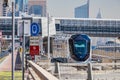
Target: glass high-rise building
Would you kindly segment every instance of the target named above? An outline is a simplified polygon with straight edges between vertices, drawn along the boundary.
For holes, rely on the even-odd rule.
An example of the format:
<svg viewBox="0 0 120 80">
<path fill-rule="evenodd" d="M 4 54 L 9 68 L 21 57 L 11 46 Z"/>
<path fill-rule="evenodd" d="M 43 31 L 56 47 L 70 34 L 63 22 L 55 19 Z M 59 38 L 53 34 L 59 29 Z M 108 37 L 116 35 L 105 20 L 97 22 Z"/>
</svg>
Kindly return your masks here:
<svg viewBox="0 0 120 80">
<path fill-rule="evenodd" d="M 24 7 L 25 8 L 23 8 L 25 13 L 26 11 L 27 13 L 28 5 L 28 0 L 24 0 L 24 5 L 23 3 Z"/>
<path fill-rule="evenodd" d="M 29 10 L 29 14 L 42 15 L 42 6 L 38 5 L 34 5 L 30 7 Z"/>
<path fill-rule="evenodd" d="M 32 14 L 36 16 L 40 16 L 45 17 L 46 15 L 46 0 L 28 0 L 28 14 L 31 15 L 32 15 Z"/>
<path fill-rule="evenodd" d="M 76 7 L 74 11 L 75 11 L 74 14 L 75 14 L 75 18 L 89 18 L 89 0 L 86 2 L 88 3 L 78 7 Z"/>
<path fill-rule="evenodd" d="M 23 9 L 23 4 L 24 4 L 23 0 L 15 0 L 16 8 L 17 9 L 20 11 L 24 10 Z"/>
<path fill-rule="evenodd" d="M 27 8 L 28 0 L 15 0 L 15 16 L 20 16 L 20 13 L 23 12 L 27 12 Z M 10 11 L 8 11 L 7 14 L 7 16 L 12 16 L 12 12 Z M 12 0 L 9 0 L 9 6 L 13 5 L 12 4 Z"/>
</svg>

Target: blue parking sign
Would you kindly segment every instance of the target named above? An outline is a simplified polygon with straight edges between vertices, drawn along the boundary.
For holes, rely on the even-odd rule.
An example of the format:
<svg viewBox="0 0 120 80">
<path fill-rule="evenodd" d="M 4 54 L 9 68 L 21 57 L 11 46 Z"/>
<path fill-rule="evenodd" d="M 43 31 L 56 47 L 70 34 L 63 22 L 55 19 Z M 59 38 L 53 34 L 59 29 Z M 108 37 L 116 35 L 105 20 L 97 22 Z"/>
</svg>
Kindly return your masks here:
<svg viewBox="0 0 120 80">
<path fill-rule="evenodd" d="M 37 23 L 33 23 L 32 22 L 31 27 L 30 31 L 31 29 L 30 33 L 31 31 L 31 36 L 38 36 L 40 31 L 40 28 L 38 24 Z"/>
</svg>

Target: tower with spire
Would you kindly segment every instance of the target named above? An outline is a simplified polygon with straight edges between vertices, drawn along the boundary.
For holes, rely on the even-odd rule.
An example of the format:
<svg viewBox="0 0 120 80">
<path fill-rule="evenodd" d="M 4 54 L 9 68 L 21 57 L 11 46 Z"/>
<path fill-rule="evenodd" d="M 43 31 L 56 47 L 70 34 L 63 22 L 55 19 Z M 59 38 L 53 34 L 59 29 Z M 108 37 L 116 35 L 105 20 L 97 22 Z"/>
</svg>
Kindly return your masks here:
<svg viewBox="0 0 120 80">
<path fill-rule="evenodd" d="M 96 17 L 97 18 L 101 19 L 102 18 L 100 8 L 99 9 L 98 13 Z"/>
</svg>

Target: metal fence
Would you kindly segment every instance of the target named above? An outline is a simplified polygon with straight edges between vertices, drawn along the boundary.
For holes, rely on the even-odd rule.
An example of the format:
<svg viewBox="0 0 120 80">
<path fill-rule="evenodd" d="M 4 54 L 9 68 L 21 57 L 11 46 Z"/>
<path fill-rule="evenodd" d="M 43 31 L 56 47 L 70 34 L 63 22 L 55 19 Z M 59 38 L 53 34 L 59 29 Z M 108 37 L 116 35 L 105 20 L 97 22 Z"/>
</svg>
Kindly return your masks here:
<svg viewBox="0 0 120 80">
<path fill-rule="evenodd" d="M 56 64 L 52 63 L 39 63 L 40 66 L 43 66 L 43 68 L 50 72 L 52 74 L 59 78 L 59 80 L 120 80 L 120 63 L 91 63 L 91 69 L 89 65 L 90 64 L 76 63 L 54 63 Z M 46 65 L 47 67 L 44 66 Z"/>
</svg>

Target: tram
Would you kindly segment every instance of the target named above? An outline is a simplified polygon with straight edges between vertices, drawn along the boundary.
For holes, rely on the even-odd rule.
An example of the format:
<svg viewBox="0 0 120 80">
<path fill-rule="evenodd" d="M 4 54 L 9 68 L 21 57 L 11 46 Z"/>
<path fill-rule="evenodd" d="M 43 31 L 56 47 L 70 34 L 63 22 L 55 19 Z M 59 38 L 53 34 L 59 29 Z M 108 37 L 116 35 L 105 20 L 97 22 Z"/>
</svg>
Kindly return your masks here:
<svg viewBox="0 0 120 80">
<path fill-rule="evenodd" d="M 64 35 L 66 34 L 62 35 L 58 35 L 54 36 L 52 40 L 51 39 L 52 43 L 52 57 L 51 55 L 52 59 L 51 58 L 52 62 L 57 62 L 55 61 L 60 62 L 64 62 L 62 63 L 67 62 L 72 62 L 70 63 L 75 62 L 84 62 L 88 60 L 89 60 L 90 56 L 91 48 L 91 40 L 88 35 L 82 34 L 68 35 L 69 34 Z"/>
</svg>

